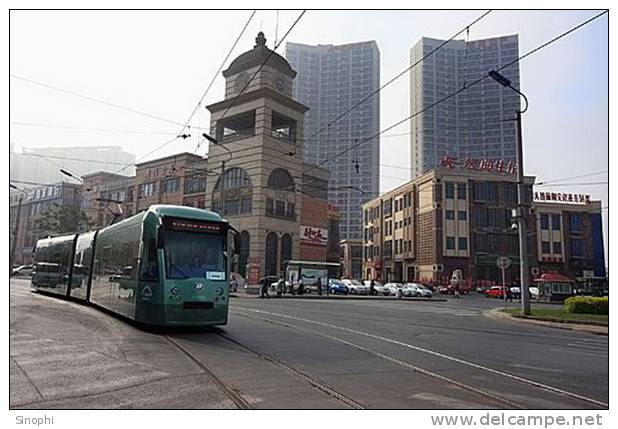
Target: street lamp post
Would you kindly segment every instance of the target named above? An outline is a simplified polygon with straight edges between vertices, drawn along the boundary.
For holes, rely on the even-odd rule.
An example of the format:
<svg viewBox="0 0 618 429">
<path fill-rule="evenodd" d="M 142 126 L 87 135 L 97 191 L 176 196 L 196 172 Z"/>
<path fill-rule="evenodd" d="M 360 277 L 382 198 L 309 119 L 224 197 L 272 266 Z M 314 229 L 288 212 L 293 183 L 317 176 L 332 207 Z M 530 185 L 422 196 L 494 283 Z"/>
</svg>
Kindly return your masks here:
<svg viewBox="0 0 618 429">
<path fill-rule="evenodd" d="M 220 183 L 219 181 L 220 187 L 220 214 L 224 215 L 224 177 L 226 160 L 222 160 L 221 164 Z M 214 144 L 219 146 L 224 149 L 228 152 L 230 156 L 229 160 L 231 160 L 233 156 L 232 152 L 226 147 L 222 144 L 218 142 L 215 138 L 205 133 L 201 134 L 205 139 Z M 214 209 L 214 203 L 212 208 Z"/>
<path fill-rule="evenodd" d="M 18 238 L 19 229 L 20 221 L 21 209 L 23 198 L 23 196 L 27 193 L 13 184 L 9 184 L 10 188 L 18 191 L 23 194 L 19 197 L 16 215 L 16 219 L 14 228 L 13 233 L 13 240 L 11 244 L 10 257 L 10 261 L 9 274 L 13 273 L 12 272 L 14 261 L 15 259 L 16 245 Z"/>
<path fill-rule="evenodd" d="M 519 248 L 520 270 L 521 295 L 522 311 L 522 315 L 531 315 L 531 310 L 528 281 L 529 279 L 528 256 L 527 243 L 527 227 L 526 220 L 527 214 L 526 205 L 524 201 L 525 197 L 524 170 L 523 147 L 522 135 L 521 116 L 528 108 L 529 105 L 527 97 L 520 91 L 511 85 L 511 81 L 493 69 L 488 73 L 490 77 L 503 86 L 509 88 L 524 98 L 525 104 L 525 109 L 516 111 L 517 133 L 517 198 L 518 196 L 516 217 L 518 225 Z"/>
</svg>

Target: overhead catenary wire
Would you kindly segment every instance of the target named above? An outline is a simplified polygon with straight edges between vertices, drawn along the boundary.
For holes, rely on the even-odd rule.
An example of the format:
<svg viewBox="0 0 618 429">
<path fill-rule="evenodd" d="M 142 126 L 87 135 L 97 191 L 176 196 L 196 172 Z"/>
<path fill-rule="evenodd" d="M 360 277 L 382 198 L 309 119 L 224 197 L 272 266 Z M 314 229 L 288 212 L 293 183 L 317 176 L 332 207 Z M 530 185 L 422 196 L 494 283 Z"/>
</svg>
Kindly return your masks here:
<svg viewBox="0 0 618 429">
<path fill-rule="evenodd" d="M 419 110 L 370 137 L 365 139 L 356 145 L 351 146 L 345 149 L 334 156 L 319 163 L 314 167 L 318 167 L 348 152 L 361 145 L 367 141 L 373 139 L 386 132 L 391 130 L 417 116 L 456 96 L 462 92 L 478 84 L 489 77 L 486 73 L 473 82 L 429 105 Z M 599 18 L 607 13 L 607 11 L 603 11 L 564 32 L 524 54 L 518 58 L 498 68 L 496 71 L 500 71 L 515 64 L 531 55 L 552 44 L 566 36 Z"/>
<path fill-rule="evenodd" d="M 80 131 L 104 132 L 126 134 L 144 134 L 167 135 L 176 135 L 176 133 L 170 132 L 160 131 L 138 130 L 117 129 L 105 128 L 79 127 L 64 125 L 44 123 L 23 122 L 17 121 L 11 121 L 10 125 L 26 126 L 31 127 L 39 127 L 46 128 L 63 129 Z"/>
<path fill-rule="evenodd" d="M 372 92 L 349 109 L 342 113 L 333 120 L 307 138 L 306 140 L 310 140 L 322 132 L 354 110 L 366 101 L 370 99 L 375 95 L 378 94 L 385 88 L 415 67 L 420 64 L 427 58 L 431 56 L 436 52 L 452 41 L 458 36 L 465 31 L 469 32 L 470 27 L 474 25 L 491 13 L 493 10 L 488 10 L 465 27 L 457 32 L 447 40 L 443 41 L 442 43 L 411 65 L 382 85 L 376 90 Z"/>
<path fill-rule="evenodd" d="M 111 107 L 138 115 L 164 122 L 180 126 L 184 125 L 177 121 L 169 119 L 164 117 L 128 107 L 122 105 L 79 93 L 66 89 L 51 84 L 20 76 L 14 74 L 10 74 L 10 78 L 23 81 L 35 85 L 39 86 L 86 100 Z"/>
<path fill-rule="evenodd" d="M 606 170 L 595 172 L 574 176 L 560 179 L 556 179 L 543 181 L 536 183 L 536 185 L 543 185 L 566 181 L 576 179 L 594 176 L 608 173 L 610 171 Z"/>
</svg>

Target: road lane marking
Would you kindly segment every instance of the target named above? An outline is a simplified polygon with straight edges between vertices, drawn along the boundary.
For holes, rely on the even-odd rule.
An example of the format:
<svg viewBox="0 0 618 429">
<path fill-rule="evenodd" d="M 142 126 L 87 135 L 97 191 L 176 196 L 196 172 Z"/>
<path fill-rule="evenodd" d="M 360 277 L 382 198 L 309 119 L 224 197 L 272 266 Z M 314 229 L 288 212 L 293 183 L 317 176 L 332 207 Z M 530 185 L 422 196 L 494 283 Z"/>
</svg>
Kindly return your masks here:
<svg viewBox="0 0 618 429">
<path fill-rule="evenodd" d="M 264 321 L 305 332 L 311 335 L 319 336 L 357 349 L 376 356 L 412 371 L 420 373 L 424 375 L 456 386 L 468 391 L 474 392 L 479 395 L 507 405 L 512 408 L 524 409 L 525 407 L 508 399 L 490 393 L 431 371 L 392 357 L 379 352 L 337 337 L 332 336 L 327 334 L 321 333 L 284 322 L 266 318 L 260 318 L 242 313 L 241 311 L 235 313 L 255 320 Z"/>
<path fill-rule="evenodd" d="M 552 386 L 512 374 L 486 366 L 478 364 L 455 357 L 400 341 L 358 330 L 345 327 L 283 314 L 254 309 L 243 307 L 238 308 L 252 312 L 265 314 L 304 322 L 333 329 L 336 329 L 379 340 L 411 349 L 422 352 L 464 365 L 485 371 L 527 384 L 577 399 L 586 402 L 592 403 L 604 407 L 609 407 L 607 403 Z"/>
</svg>

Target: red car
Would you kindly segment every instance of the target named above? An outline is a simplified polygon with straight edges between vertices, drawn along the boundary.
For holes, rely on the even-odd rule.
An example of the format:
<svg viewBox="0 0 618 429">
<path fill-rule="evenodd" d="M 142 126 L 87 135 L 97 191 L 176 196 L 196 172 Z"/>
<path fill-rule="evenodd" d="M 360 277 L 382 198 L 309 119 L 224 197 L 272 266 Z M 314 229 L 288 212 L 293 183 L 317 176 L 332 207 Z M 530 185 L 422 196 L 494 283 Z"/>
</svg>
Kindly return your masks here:
<svg viewBox="0 0 618 429">
<path fill-rule="evenodd" d="M 496 286 L 494 286 L 489 289 L 487 289 L 484 293 L 486 298 L 504 298 L 504 295 L 506 291 L 507 298 L 512 293 L 508 287 Z"/>
</svg>

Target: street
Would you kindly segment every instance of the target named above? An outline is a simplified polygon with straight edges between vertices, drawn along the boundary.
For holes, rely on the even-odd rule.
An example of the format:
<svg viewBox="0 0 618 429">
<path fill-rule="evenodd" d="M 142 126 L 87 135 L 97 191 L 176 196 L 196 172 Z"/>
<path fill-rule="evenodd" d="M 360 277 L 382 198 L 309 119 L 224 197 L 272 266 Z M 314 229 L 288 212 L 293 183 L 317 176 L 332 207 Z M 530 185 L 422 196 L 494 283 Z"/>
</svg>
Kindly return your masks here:
<svg viewBox="0 0 618 429">
<path fill-rule="evenodd" d="M 10 408 L 69 408 L 266 408 L 337 409 L 341 408 L 406 409 L 561 409 L 608 408 L 608 337 L 488 318 L 482 312 L 503 305 L 502 301 L 488 299 L 476 294 L 440 302 L 381 300 L 258 299 L 253 296 L 231 298 L 229 325 L 214 329 L 155 332 L 142 330 L 95 308 L 32 293 L 29 289 L 29 278 L 10 279 Z"/>
</svg>

